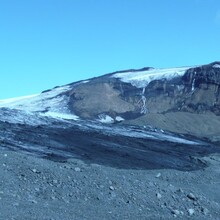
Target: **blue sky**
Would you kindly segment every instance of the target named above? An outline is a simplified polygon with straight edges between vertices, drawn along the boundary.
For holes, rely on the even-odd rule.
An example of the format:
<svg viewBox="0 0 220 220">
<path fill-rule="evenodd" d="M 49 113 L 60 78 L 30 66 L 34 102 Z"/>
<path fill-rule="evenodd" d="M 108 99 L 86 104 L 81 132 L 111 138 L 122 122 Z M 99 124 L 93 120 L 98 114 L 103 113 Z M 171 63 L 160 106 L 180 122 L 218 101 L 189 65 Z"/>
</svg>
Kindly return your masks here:
<svg viewBox="0 0 220 220">
<path fill-rule="evenodd" d="M 218 60 L 220 60 L 220 0 L 214 0 L 18 0 L 0 0 L 0 89 L 0 99 L 38 93 L 43 90 L 59 85 L 104 74 L 118 70 L 150 66 L 159 68 L 203 64 Z"/>
</svg>

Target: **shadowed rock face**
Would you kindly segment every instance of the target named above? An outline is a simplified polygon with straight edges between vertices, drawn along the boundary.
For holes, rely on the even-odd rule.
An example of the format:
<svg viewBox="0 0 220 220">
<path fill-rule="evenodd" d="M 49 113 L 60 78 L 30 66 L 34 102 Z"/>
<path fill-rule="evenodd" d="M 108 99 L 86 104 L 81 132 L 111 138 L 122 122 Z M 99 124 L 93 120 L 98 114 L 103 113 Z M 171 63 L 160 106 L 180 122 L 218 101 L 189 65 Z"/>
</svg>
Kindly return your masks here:
<svg viewBox="0 0 220 220">
<path fill-rule="evenodd" d="M 197 87 L 197 88 L 202 84 L 211 84 L 220 85 L 220 62 L 215 62 L 210 64 L 197 67 L 189 69 L 183 77 L 184 82 L 189 85 L 192 85 L 194 78 L 195 80 L 195 87 Z"/>
<path fill-rule="evenodd" d="M 183 77 L 184 84 L 189 88 L 191 84 L 195 87 L 192 94 L 186 101 L 185 107 L 194 112 L 201 113 L 209 111 L 215 113 L 213 114 L 219 115 L 220 113 L 220 68 L 219 62 L 216 62 L 211 64 L 189 69 Z"/>
<path fill-rule="evenodd" d="M 220 92 L 219 94 L 220 88 L 219 86 L 220 82 L 220 68 L 214 68 L 219 64 L 217 63 L 213 63 L 211 64 L 194 68 L 187 70 L 184 76 L 168 81 L 154 81 L 149 84 L 145 91 L 149 113 L 162 113 L 179 111 L 195 113 L 203 113 L 212 112 L 217 115 L 219 115 L 220 107 Z"/>
</svg>

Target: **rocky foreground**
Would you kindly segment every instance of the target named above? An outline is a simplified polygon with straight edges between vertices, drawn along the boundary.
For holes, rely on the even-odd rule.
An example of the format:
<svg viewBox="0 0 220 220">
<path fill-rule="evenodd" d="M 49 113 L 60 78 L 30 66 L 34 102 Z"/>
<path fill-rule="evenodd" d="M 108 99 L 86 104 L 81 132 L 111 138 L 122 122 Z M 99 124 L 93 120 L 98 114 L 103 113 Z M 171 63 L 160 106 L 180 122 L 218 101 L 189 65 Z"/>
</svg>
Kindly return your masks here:
<svg viewBox="0 0 220 220">
<path fill-rule="evenodd" d="M 0 213 L 0 219 L 9 220 L 48 220 L 99 219 L 191 219 L 205 220 L 210 219 L 220 219 L 220 154 L 215 154 L 202 158 L 210 165 L 206 168 L 195 171 L 180 171 L 168 169 L 154 170 L 117 169 L 117 168 L 94 164 L 88 164 L 76 159 L 70 159 L 63 163 L 35 157 L 31 155 L 5 150 L 1 150 L 0 157 L 0 202 L 1 206 Z"/>
</svg>

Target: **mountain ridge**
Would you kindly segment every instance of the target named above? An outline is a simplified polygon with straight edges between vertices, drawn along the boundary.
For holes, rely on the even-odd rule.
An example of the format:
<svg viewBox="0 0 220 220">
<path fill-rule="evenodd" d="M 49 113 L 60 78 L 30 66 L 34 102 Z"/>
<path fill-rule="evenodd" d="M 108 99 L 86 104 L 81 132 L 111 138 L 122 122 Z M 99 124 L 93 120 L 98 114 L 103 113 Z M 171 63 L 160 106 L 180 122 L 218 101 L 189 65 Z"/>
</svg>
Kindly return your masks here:
<svg viewBox="0 0 220 220">
<path fill-rule="evenodd" d="M 209 64 L 199 66 L 175 68 L 155 69 L 151 67 L 146 67 L 139 69 L 133 69 L 118 71 L 101 76 L 75 82 L 62 86 L 57 86 L 52 89 L 46 90 L 38 95 L 15 99 L 1 100 L 0 107 L 3 107 L 22 110 L 47 116 L 76 120 L 78 119 L 99 121 L 105 123 L 120 123 L 141 126 L 150 126 L 175 132 L 175 128 L 178 134 L 199 135 L 195 128 L 189 127 L 190 118 L 195 121 L 200 121 L 205 127 L 199 127 L 200 133 L 199 137 L 204 137 L 209 138 L 214 134 L 216 140 L 216 134 L 206 130 L 215 130 L 219 126 L 220 104 L 220 62 L 216 61 Z M 213 122 L 213 129 L 205 128 L 207 117 Z M 165 118 L 170 126 L 166 126 L 164 123 Z M 154 117 L 162 119 L 155 121 Z"/>
</svg>

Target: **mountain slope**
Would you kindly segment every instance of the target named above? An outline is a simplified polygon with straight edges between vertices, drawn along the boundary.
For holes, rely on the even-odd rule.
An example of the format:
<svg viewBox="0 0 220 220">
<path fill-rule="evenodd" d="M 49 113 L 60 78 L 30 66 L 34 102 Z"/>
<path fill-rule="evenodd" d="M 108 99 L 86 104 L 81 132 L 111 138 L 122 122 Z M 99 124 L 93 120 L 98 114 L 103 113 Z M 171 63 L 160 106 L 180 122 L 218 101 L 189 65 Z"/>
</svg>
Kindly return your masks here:
<svg viewBox="0 0 220 220">
<path fill-rule="evenodd" d="M 0 107 L 3 107 L 25 111 L 31 113 L 39 113 L 46 116 L 57 117 L 78 120 L 76 119 L 92 120 L 110 123 L 115 123 L 122 122 L 126 124 L 156 127 L 181 134 L 190 134 L 196 136 L 210 138 L 214 140 L 219 140 L 218 134 L 220 109 L 220 62 L 215 62 L 210 64 L 201 66 L 163 69 L 144 68 L 139 70 L 130 70 L 117 72 L 105 75 L 84 81 L 78 82 L 48 90 L 38 95 L 16 99 L 4 100 L 0 101 Z M 205 127 L 208 118 L 213 123 Z M 204 125 L 204 126 L 196 126 L 197 122 Z M 194 124 L 190 123 L 192 118 Z"/>
</svg>

